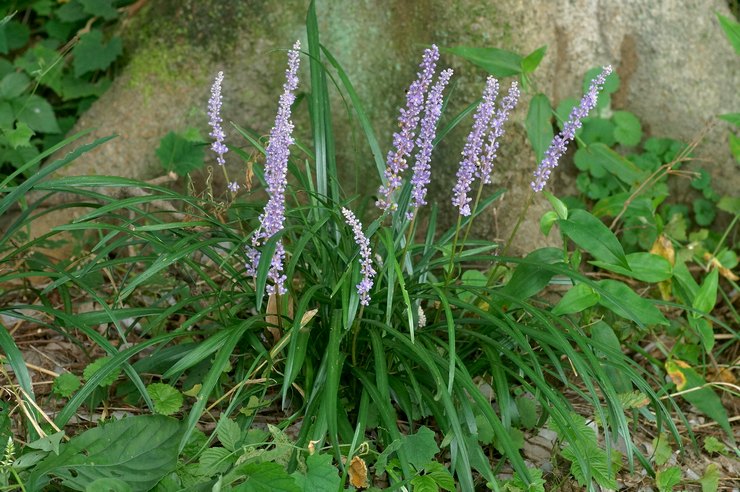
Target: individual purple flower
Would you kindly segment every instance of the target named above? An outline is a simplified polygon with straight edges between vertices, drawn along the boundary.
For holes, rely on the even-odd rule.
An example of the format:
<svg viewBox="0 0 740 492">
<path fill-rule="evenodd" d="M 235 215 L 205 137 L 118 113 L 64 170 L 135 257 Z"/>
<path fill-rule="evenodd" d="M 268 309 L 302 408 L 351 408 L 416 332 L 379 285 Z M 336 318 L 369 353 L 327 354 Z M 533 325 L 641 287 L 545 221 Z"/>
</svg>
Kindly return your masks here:
<svg viewBox="0 0 740 492">
<path fill-rule="evenodd" d="M 500 139 L 504 134 L 504 123 L 508 118 L 509 114 L 515 107 L 518 101 L 520 94 L 517 82 L 515 80 L 511 85 L 507 95 L 499 102 L 499 107 L 497 112 L 491 123 L 486 146 L 480 160 L 480 166 L 476 172 L 476 177 L 480 178 L 483 184 L 489 184 L 491 181 L 491 176 L 493 168 L 493 161 L 497 157 L 497 153 L 500 143 Z"/>
<path fill-rule="evenodd" d="M 470 191 L 475 175 L 480 163 L 480 155 L 486 131 L 493 115 L 498 91 L 498 81 L 493 77 L 489 75 L 481 101 L 474 116 L 474 123 L 462 152 L 462 157 L 457 174 L 457 182 L 453 190 L 452 204 L 459 208 L 459 213 L 464 216 L 471 215 L 469 203 L 472 199 L 467 195 Z"/>
<path fill-rule="evenodd" d="M 370 248 L 369 240 L 362 231 L 362 225 L 352 212 L 346 208 L 342 208 L 342 214 L 344 215 L 346 222 L 353 230 L 355 242 L 360 247 L 360 260 L 362 279 L 356 286 L 357 291 L 360 296 L 360 303 L 364 306 L 369 305 L 370 298 L 369 293 L 373 285 L 373 279 L 376 273 L 372 265 L 372 252 Z"/>
<path fill-rule="evenodd" d="M 574 139 L 576 131 L 582 126 L 581 122 L 596 105 L 599 92 L 602 88 L 607 76 L 612 72 L 612 66 L 604 66 L 600 75 L 595 78 L 591 83 L 589 89 L 582 99 L 579 105 L 573 108 L 566 123 L 560 133 L 554 137 L 541 162 L 534 173 L 534 179 L 531 183 L 531 187 L 534 192 L 541 192 L 548 180 L 553 169 L 558 166 L 559 158 L 565 153 L 568 143 Z"/>
<path fill-rule="evenodd" d="M 401 130 L 393 135 L 393 145 L 395 149 L 390 151 L 387 156 L 387 167 L 384 174 L 386 183 L 380 186 L 378 191 L 379 199 L 375 204 L 385 212 L 397 208 L 397 204 L 394 200 L 394 194 L 402 185 L 402 176 L 408 167 L 407 158 L 413 151 L 415 143 L 415 134 L 419 121 L 419 115 L 423 108 L 425 94 L 433 78 L 436 68 L 436 63 L 439 57 L 439 50 L 435 44 L 425 51 L 417 78 L 410 86 L 407 92 L 406 108 L 401 109 L 398 121 Z"/>
<path fill-rule="evenodd" d="M 208 107 L 209 123 L 213 131 L 209 134 L 214 140 L 210 148 L 217 154 L 217 163 L 223 166 L 225 163 L 224 154 L 229 151 L 224 142 L 225 134 L 221 126 L 222 120 L 220 114 L 222 103 L 222 98 L 221 89 L 224 76 L 223 72 L 219 71 L 215 79 L 211 89 L 211 96 L 208 103 Z"/>
<path fill-rule="evenodd" d="M 228 187 L 229 191 L 233 193 L 237 193 L 239 191 L 240 187 L 240 185 L 236 182 L 230 182 L 227 187 Z"/>
<path fill-rule="evenodd" d="M 443 99 L 443 91 L 454 72 L 450 69 L 446 69 L 440 74 L 439 78 L 430 91 L 426 102 L 424 116 L 422 120 L 419 134 L 416 143 L 419 148 L 417 153 L 411 181 L 413 187 L 411 194 L 411 211 L 406 215 L 411 220 L 417 208 L 427 203 L 425 199 L 431 176 L 431 170 L 430 161 L 437 124 L 441 114 Z"/>
<path fill-rule="evenodd" d="M 286 80 L 283 89 L 274 126 L 271 130 L 269 142 L 266 149 L 265 180 L 267 184 L 268 201 L 263 212 L 259 218 L 260 224 L 252 238 L 252 246 L 247 248 L 248 262 L 246 267 L 248 275 L 255 276 L 260 256 L 256 248 L 283 229 L 285 218 L 285 192 L 287 184 L 287 166 L 290 152 L 289 148 L 293 141 L 292 135 L 291 106 L 295 100 L 294 92 L 298 84 L 297 72 L 299 65 L 300 42 L 296 41 L 292 49 L 288 53 L 288 67 L 286 71 Z M 287 277 L 282 274 L 285 255 L 283 244 L 279 240 L 273 254 L 268 276 L 272 284 L 267 284 L 267 293 L 272 294 L 286 294 L 284 283 Z"/>
</svg>

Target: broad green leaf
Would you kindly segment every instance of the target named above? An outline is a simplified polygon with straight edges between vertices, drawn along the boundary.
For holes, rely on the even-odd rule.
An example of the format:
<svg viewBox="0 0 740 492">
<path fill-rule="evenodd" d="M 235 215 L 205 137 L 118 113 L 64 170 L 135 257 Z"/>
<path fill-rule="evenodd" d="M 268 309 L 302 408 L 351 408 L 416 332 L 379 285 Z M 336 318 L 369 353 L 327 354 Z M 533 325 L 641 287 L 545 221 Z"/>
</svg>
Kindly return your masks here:
<svg viewBox="0 0 740 492">
<path fill-rule="evenodd" d="M 563 255 L 562 251 L 556 248 L 542 248 L 534 251 L 525 257 L 524 261 L 517 266 L 511 278 L 504 287 L 503 291 L 522 300 L 526 299 L 538 293 L 547 285 L 554 274 L 551 270 L 542 268 L 542 264 L 553 264 L 563 262 Z"/>
<path fill-rule="evenodd" d="M 602 347 L 606 347 L 614 353 L 618 353 L 622 351 L 622 347 L 619 339 L 610 325 L 605 322 L 600 320 L 593 324 L 591 328 L 591 336 L 595 343 Z M 602 365 L 607 376 L 618 393 L 625 393 L 632 390 L 632 385 L 625 372 L 616 367 L 609 362 L 609 356 L 600 350 L 596 351 L 605 362 Z"/>
<path fill-rule="evenodd" d="M 119 421 L 109 422 L 75 436 L 70 442 L 61 445 L 59 455 L 50 455 L 34 468 L 28 479 L 27 490 L 41 490 L 52 477 L 61 479 L 61 484 L 74 490 L 83 490 L 98 479 L 124 477 L 133 491 L 149 491 L 165 476 L 174 471 L 177 461 L 177 448 L 181 426 L 177 420 L 159 415 L 129 416 Z"/>
<path fill-rule="evenodd" d="M 5 129 L 12 129 L 14 125 L 15 119 L 13 108 L 9 102 L 4 101 L 0 101 L 0 128 Z"/>
<path fill-rule="evenodd" d="M 716 304 L 718 283 L 718 270 L 714 269 L 707 275 L 693 300 L 692 305 L 693 308 L 704 313 L 710 313 Z"/>
<path fill-rule="evenodd" d="M 538 418 L 537 408 L 537 404 L 534 399 L 526 396 L 518 396 L 515 400 L 519 416 L 519 421 L 521 426 L 526 429 L 532 429 L 536 426 Z"/>
<path fill-rule="evenodd" d="M 562 220 L 558 222 L 561 232 L 575 242 L 579 247 L 588 252 L 597 260 L 616 265 L 629 269 L 629 265 L 625 256 L 624 250 L 613 232 L 598 219 L 585 210 L 576 209 L 571 211 L 567 220 Z"/>
<path fill-rule="evenodd" d="M 167 171 L 173 171 L 178 175 L 183 176 L 202 167 L 204 163 L 204 144 L 193 142 L 186 139 L 171 130 L 161 141 L 156 153 L 163 167 Z"/>
<path fill-rule="evenodd" d="M 528 138 L 533 149 L 538 163 L 542 160 L 545 152 L 553 139 L 553 132 L 551 120 L 552 110 L 550 103 L 546 95 L 539 93 L 532 98 L 528 112 L 525 125 L 526 126 Z"/>
<path fill-rule="evenodd" d="M 11 130 L 7 130 L 3 132 L 9 143 L 12 148 L 16 149 L 20 147 L 27 147 L 31 145 L 30 140 L 34 133 L 34 132 L 26 123 L 18 122 L 15 129 Z"/>
<path fill-rule="evenodd" d="M 704 441 L 704 449 L 710 454 L 717 453 L 724 454 L 728 451 L 727 447 L 724 443 L 720 441 L 714 436 L 707 436 Z"/>
<path fill-rule="evenodd" d="M 580 283 L 570 288 L 552 311 L 553 314 L 558 316 L 580 312 L 599 303 L 600 295 L 585 283 Z"/>
<path fill-rule="evenodd" d="M 439 488 L 433 478 L 427 475 L 416 475 L 411 481 L 412 488 L 416 492 L 439 492 Z"/>
<path fill-rule="evenodd" d="M 415 468 L 420 469 L 432 461 L 439 450 L 435 440 L 435 435 L 433 431 L 423 425 L 415 434 L 404 436 L 403 442 L 408 460 Z"/>
<path fill-rule="evenodd" d="M 294 472 L 292 476 L 301 491 L 305 492 L 322 491 L 333 491 L 338 490 L 341 482 L 341 478 L 337 469 L 332 463 L 332 456 L 328 454 L 313 453 L 306 460 L 307 471 L 305 475 L 299 472 Z"/>
<path fill-rule="evenodd" d="M 702 488 L 702 492 L 717 492 L 720 479 L 720 474 L 718 466 L 716 463 L 710 463 L 706 468 L 703 475 L 699 481 Z"/>
<path fill-rule="evenodd" d="M 740 113 L 727 113 L 725 114 L 717 115 L 718 118 L 728 122 L 736 126 L 740 127 Z"/>
<path fill-rule="evenodd" d="M 106 20 L 111 20 L 118 17 L 118 12 L 113 5 L 113 0 L 78 0 L 83 7 L 83 10 L 87 13 L 94 16 L 101 17 Z"/>
<path fill-rule="evenodd" d="M 711 387 L 707 386 L 706 382 L 703 377 L 687 364 L 679 360 L 672 360 L 665 363 L 666 371 L 676 386 L 677 390 L 683 392 L 681 396 L 686 400 L 697 408 L 703 413 L 718 423 L 718 424 L 727 434 L 730 439 L 734 441 L 733 431 L 730 425 L 726 409 L 724 407 L 720 398 Z M 687 391 L 695 388 L 700 388 L 693 391 Z"/>
<path fill-rule="evenodd" d="M 81 4 L 77 0 L 73 0 L 63 4 L 63 5 L 56 10 L 56 16 L 62 21 L 66 23 L 74 23 L 88 18 L 90 15 L 85 12 Z"/>
<path fill-rule="evenodd" d="M 233 452 L 237 449 L 242 439 L 242 433 L 240 427 L 234 420 L 230 419 L 224 415 L 222 415 L 219 420 L 216 428 L 216 432 L 219 442 L 228 450 Z"/>
<path fill-rule="evenodd" d="M 710 354 L 714 347 L 715 343 L 715 335 L 712 324 L 708 319 L 695 317 L 692 312 L 688 319 L 691 328 L 696 331 L 702 343 L 702 346 L 707 354 Z"/>
<path fill-rule="evenodd" d="M 146 386 L 147 392 L 154 403 L 154 409 L 156 413 L 163 415 L 171 415 L 177 412 L 182 408 L 183 402 L 183 394 L 174 387 L 164 383 L 153 383 Z"/>
<path fill-rule="evenodd" d="M 619 154 L 603 143 L 595 143 L 589 146 L 589 151 L 604 169 L 629 186 L 633 186 L 638 185 L 644 181 L 648 174 L 647 172 L 641 169 L 632 162 Z"/>
<path fill-rule="evenodd" d="M 435 461 L 424 466 L 425 475 L 431 477 L 440 489 L 451 492 L 455 492 L 455 481 L 447 468 L 440 463 Z"/>
<path fill-rule="evenodd" d="M 49 452 L 53 452 L 55 454 L 59 454 L 60 448 L 60 444 L 65 435 L 64 431 L 60 431 L 53 434 L 48 435 L 35 441 L 28 443 L 27 446 L 33 449 Z"/>
<path fill-rule="evenodd" d="M 70 397 L 81 385 L 80 379 L 75 375 L 69 372 L 65 372 L 56 377 L 52 385 L 52 389 L 53 393 L 61 397 L 66 398 Z"/>
<path fill-rule="evenodd" d="M 717 208 L 721 210 L 725 211 L 734 215 L 740 215 L 740 197 L 724 196 L 719 201 L 717 204 Z"/>
<path fill-rule="evenodd" d="M 24 98 L 22 103 L 18 104 L 17 115 L 18 120 L 26 124 L 34 131 L 44 133 L 58 133 L 61 131 L 58 125 L 52 106 L 43 98 L 34 94 Z"/>
<path fill-rule="evenodd" d="M 258 463 L 250 463 L 240 466 L 237 470 L 244 478 L 244 482 L 233 488 L 234 492 L 302 492 L 303 489 L 298 485 L 294 477 L 288 475 L 284 467 L 276 463 L 270 462 L 262 462 Z"/>
<path fill-rule="evenodd" d="M 521 64 L 521 69 L 524 74 L 531 74 L 539 65 L 547 51 L 547 44 L 538 48 L 528 55 L 522 59 Z"/>
<path fill-rule="evenodd" d="M 515 75 L 519 75 L 522 71 L 522 59 L 521 55 L 508 51 L 495 48 L 487 48 L 469 47 L 459 46 L 461 47 L 446 48 L 440 47 L 441 51 L 453 54 L 461 57 L 482 68 L 487 72 L 499 78 Z"/>
<path fill-rule="evenodd" d="M 641 252 L 626 255 L 627 262 L 630 268 L 626 269 L 620 266 L 598 261 L 594 261 L 588 262 L 595 266 L 645 282 L 652 283 L 660 282 L 671 278 L 673 269 L 669 261 L 662 257 L 654 254 Z"/>
<path fill-rule="evenodd" d="M 558 215 L 553 211 L 546 211 L 542 216 L 540 220 L 540 229 L 542 233 L 546 236 L 548 236 L 553 226 L 559 219 Z"/>
<path fill-rule="evenodd" d="M 649 325 L 654 324 L 669 325 L 668 321 L 662 313 L 649 301 L 641 297 L 637 294 L 628 286 L 621 282 L 608 279 L 598 282 L 598 286 L 606 292 L 601 295 L 599 303 L 619 316 L 634 321 L 639 325 Z"/>
<path fill-rule="evenodd" d="M 71 74 L 68 74 L 60 79 L 59 87 L 63 98 L 66 101 L 90 96 L 99 97 L 111 86 L 111 80 L 106 77 L 99 78 L 93 83 L 76 77 Z"/>
<path fill-rule="evenodd" d="M 717 13 L 717 17 L 722 28 L 730 43 L 733 47 L 737 55 L 740 55 L 740 23 L 730 18 Z"/>
<path fill-rule="evenodd" d="M 28 76 L 21 72 L 11 72 L 3 77 L 0 81 L 0 98 L 5 99 L 11 99 L 19 97 L 29 86 L 30 80 Z"/>
<path fill-rule="evenodd" d="M 122 52 L 122 40 L 118 37 L 113 37 L 106 44 L 103 40 L 103 34 L 101 30 L 92 30 L 80 37 L 79 41 L 72 51 L 74 57 L 73 61 L 74 73 L 78 78 L 87 73 L 108 68 Z"/>
<path fill-rule="evenodd" d="M 564 202 L 560 200 L 551 193 L 545 190 L 544 189 L 543 193 L 547 200 L 548 200 L 560 219 L 568 219 L 568 209 Z"/>
<path fill-rule="evenodd" d="M 207 476 L 221 474 L 227 471 L 232 466 L 236 459 L 234 453 L 222 447 L 211 447 L 206 449 L 200 454 L 198 464 L 200 474 Z"/>
<path fill-rule="evenodd" d="M 615 111 L 612 116 L 612 119 L 616 126 L 614 132 L 614 136 L 619 143 L 626 146 L 633 147 L 639 144 L 642 137 L 642 128 L 639 119 L 632 113 L 625 111 Z"/>
<path fill-rule="evenodd" d="M 656 482 L 659 492 L 672 492 L 675 486 L 681 483 L 682 477 L 680 467 L 673 466 L 666 469 L 658 471 L 656 475 Z"/>
<path fill-rule="evenodd" d="M 133 491 L 132 487 L 122 480 L 115 478 L 100 478 L 89 484 L 85 487 L 85 492 L 131 492 Z"/>
</svg>

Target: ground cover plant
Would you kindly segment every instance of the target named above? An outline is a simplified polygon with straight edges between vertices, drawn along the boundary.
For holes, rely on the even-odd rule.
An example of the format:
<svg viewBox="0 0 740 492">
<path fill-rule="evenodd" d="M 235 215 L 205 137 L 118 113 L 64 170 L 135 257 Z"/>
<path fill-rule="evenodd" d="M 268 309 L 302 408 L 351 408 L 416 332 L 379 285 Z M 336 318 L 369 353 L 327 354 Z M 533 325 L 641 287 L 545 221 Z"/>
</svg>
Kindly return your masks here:
<svg viewBox="0 0 740 492">
<path fill-rule="evenodd" d="M 718 425 L 713 440 L 703 439 L 704 449 L 718 457 L 737 453 L 731 422 L 719 396 L 738 387 L 732 382 L 710 385 L 708 368 L 725 369 L 716 361 L 736 358 L 737 303 L 723 286 L 737 287 L 731 271 L 738 212 L 731 199 L 714 201 L 721 212 L 734 214 L 727 228 L 715 238 L 707 230 L 703 250 L 687 247 L 670 227 L 676 214 L 659 211 L 661 188 L 650 189 L 649 204 L 639 209 L 643 182 L 677 169 L 685 155 L 668 143 L 656 167 L 643 169 L 609 147 L 635 126 L 628 116 L 609 115 L 607 94 L 616 82 L 609 66 L 588 73 L 583 97 L 554 112 L 561 131 L 553 136 L 552 109 L 527 79 L 545 54 L 544 48 L 526 57 L 490 49 L 492 75 L 481 82 L 482 97 L 459 115 L 443 115 L 453 71 L 441 68 L 437 46 L 425 48 L 416 78 L 408 88 L 391 149 L 384 158 L 363 106 L 340 62 L 320 44 L 314 8 L 307 17 L 307 46 L 287 50 L 286 78 L 270 136 L 235 125 L 245 143 L 226 142 L 220 113 L 226 73 L 216 74 L 207 109 L 217 164 L 228 158 L 249 159 L 246 143 L 265 157 L 250 182 L 229 181 L 228 189 L 186 194 L 156 185 L 115 177 L 51 177 L 55 171 L 108 139 L 76 147 L 77 134 L 42 152 L 0 182 L 0 215 L 33 190 L 47 197 L 64 192 L 77 198 L 54 207 L 84 209 L 84 215 L 35 239 L 27 237 L 28 225 L 41 213 L 40 202 L 28 205 L 0 237 L 0 345 L 4 352 L 5 396 L 0 431 L 5 446 L 0 470 L 0 487 L 9 490 L 339 490 L 350 489 L 431 490 L 554 490 L 569 481 L 589 490 L 616 489 L 619 470 L 644 470 L 660 490 L 670 490 L 686 477 L 671 458 L 673 448 L 688 452 L 699 444 L 684 412 L 687 401 Z M 509 256 L 509 245 L 475 239 L 475 220 L 504 192 L 490 187 L 496 155 L 510 112 L 529 95 L 527 129 L 541 165 L 533 167 L 532 190 L 520 216 L 539 192 L 553 205 L 541 221 L 542 233 L 562 235 L 563 248 L 540 248 L 521 258 Z M 339 183 L 328 94 L 334 82 L 347 100 L 372 152 L 381 185 L 375 197 L 345 196 Z M 50 390 L 40 394 L 32 383 L 18 329 L 29 324 L 89 364 L 57 374 Z M 470 128 L 449 202 L 426 204 L 434 146 L 457 125 Z M 547 191 L 547 181 L 570 144 L 603 157 L 588 160 L 589 184 L 580 188 L 596 204 L 559 199 Z M 527 466 L 524 437 L 546 435 L 553 435 L 549 471 Z M 83 238 L 73 258 L 51 263 L 39 249 L 53 247 L 68 234 Z M 291 113 L 310 111 L 312 141 L 297 141 L 292 132 Z M 721 476 L 717 466 L 699 470 L 694 486 L 717 491 Z M 72 151 L 16 185 L 15 179 L 63 146 Z M 444 230 L 437 221 L 440 207 L 455 207 L 458 223 Z M 619 180 L 598 197 L 598 164 Z M 656 438 L 648 450 L 632 439 L 639 427 L 650 427 Z M 601 142 L 592 134 L 610 118 L 615 142 Z M 479 50 L 450 47 L 450 53 L 475 60 Z M 106 191 L 121 188 L 139 190 L 123 199 Z M 648 231 L 629 237 L 633 218 Z M 267 200 L 247 199 L 257 188 L 267 192 Z M 517 75 L 519 80 L 504 85 L 495 76 Z M 300 77 L 300 64 L 308 64 L 309 78 Z M 611 229 L 600 217 L 613 217 Z"/>
</svg>

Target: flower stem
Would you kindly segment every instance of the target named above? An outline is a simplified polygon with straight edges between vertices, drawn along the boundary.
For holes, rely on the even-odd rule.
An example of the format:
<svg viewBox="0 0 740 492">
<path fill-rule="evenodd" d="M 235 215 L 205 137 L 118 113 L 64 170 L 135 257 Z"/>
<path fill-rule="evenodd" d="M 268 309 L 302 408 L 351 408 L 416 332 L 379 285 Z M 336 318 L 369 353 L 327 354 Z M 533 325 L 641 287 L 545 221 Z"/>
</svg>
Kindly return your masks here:
<svg viewBox="0 0 740 492">
<path fill-rule="evenodd" d="M 513 229 L 506 242 L 504 247 L 499 256 L 506 256 L 513 240 L 533 200 L 534 192 L 530 190 L 527 198 L 521 212 L 520 213 Z M 487 281 L 486 286 L 490 286 L 495 278 L 496 274 L 501 266 L 501 262 L 497 262 L 496 266 L 491 271 Z"/>
</svg>

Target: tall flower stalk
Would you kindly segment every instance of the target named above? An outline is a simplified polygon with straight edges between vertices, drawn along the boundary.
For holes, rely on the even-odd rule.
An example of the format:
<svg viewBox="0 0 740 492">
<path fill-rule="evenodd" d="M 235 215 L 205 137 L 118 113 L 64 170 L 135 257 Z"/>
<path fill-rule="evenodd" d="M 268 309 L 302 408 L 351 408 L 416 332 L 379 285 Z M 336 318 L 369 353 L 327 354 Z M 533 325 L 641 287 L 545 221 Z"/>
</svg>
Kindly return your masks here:
<svg viewBox="0 0 740 492">
<path fill-rule="evenodd" d="M 403 176 L 408 167 L 407 159 L 411 154 L 415 146 L 415 134 L 420 120 L 419 116 L 424 106 L 425 95 L 433 79 L 436 69 L 436 63 L 439 57 L 439 50 L 435 44 L 430 49 L 425 50 L 416 80 L 410 86 L 407 92 L 406 107 L 402 109 L 398 121 L 400 130 L 393 135 L 393 149 L 387 154 L 387 167 L 384 174 L 385 182 L 378 190 L 379 197 L 376 204 L 383 212 L 393 211 L 398 207 L 394 196 L 403 183 Z"/>
<path fill-rule="evenodd" d="M 213 130 L 209 134 L 214 140 L 210 148 L 217 154 L 216 161 L 222 167 L 225 163 L 224 155 L 229 151 L 224 143 L 225 135 L 221 125 L 222 121 L 220 114 L 222 103 L 222 85 L 224 77 L 223 71 L 219 71 L 211 88 L 211 96 L 208 103 L 208 109 L 209 123 Z"/>
<path fill-rule="evenodd" d="M 352 211 L 346 208 L 342 208 L 342 214 L 344 215 L 346 223 L 352 228 L 354 236 L 355 242 L 360 249 L 360 260 L 362 279 L 356 286 L 357 291 L 360 297 L 360 303 L 363 307 L 369 305 L 370 297 L 369 293 L 373 285 L 373 279 L 376 273 L 372 265 L 372 252 L 370 246 L 369 240 L 363 232 L 361 224 Z"/>
<path fill-rule="evenodd" d="M 283 86 L 283 92 L 280 97 L 278 111 L 266 151 L 265 180 L 267 184 L 268 201 L 263 212 L 259 218 L 260 225 L 253 235 L 251 246 L 247 247 L 247 273 L 254 277 L 260 260 L 260 253 L 257 248 L 283 229 L 285 220 L 285 192 L 287 184 L 287 168 L 290 151 L 289 147 L 293 144 L 291 113 L 291 106 L 295 100 L 294 92 L 298 84 L 297 72 L 299 65 L 300 42 L 296 41 L 292 49 L 288 53 L 288 67 L 286 71 L 286 81 Z M 285 251 L 282 240 L 278 240 L 272 257 L 268 275 L 270 282 L 266 287 L 269 294 L 286 294 L 285 285 L 286 277 L 283 273 L 283 265 L 285 257 Z"/>
<path fill-rule="evenodd" d="M 582 126 L 581 120 L 587 116 L 592 109 L 596 106 L 599 91 L 603 88 L 606 78 L 612 71 L 612 67 L 609 65 L 604 67 L 602 71 L 591 83 L 589 89 L 583 97 L 579 105 L 573 108 L 566 123 L 565 123 L 562 131 L 554 137 L 541 162 L 534 173 L 534 179 L 530 185 L 532 189 L 535 193 L 542 191 L 548 180 L 553 169 L 558 166 L 558 162 L 561 156 L 565 153 L 568 143 L 574 139 L 576 131 Z"/>
</svg>

